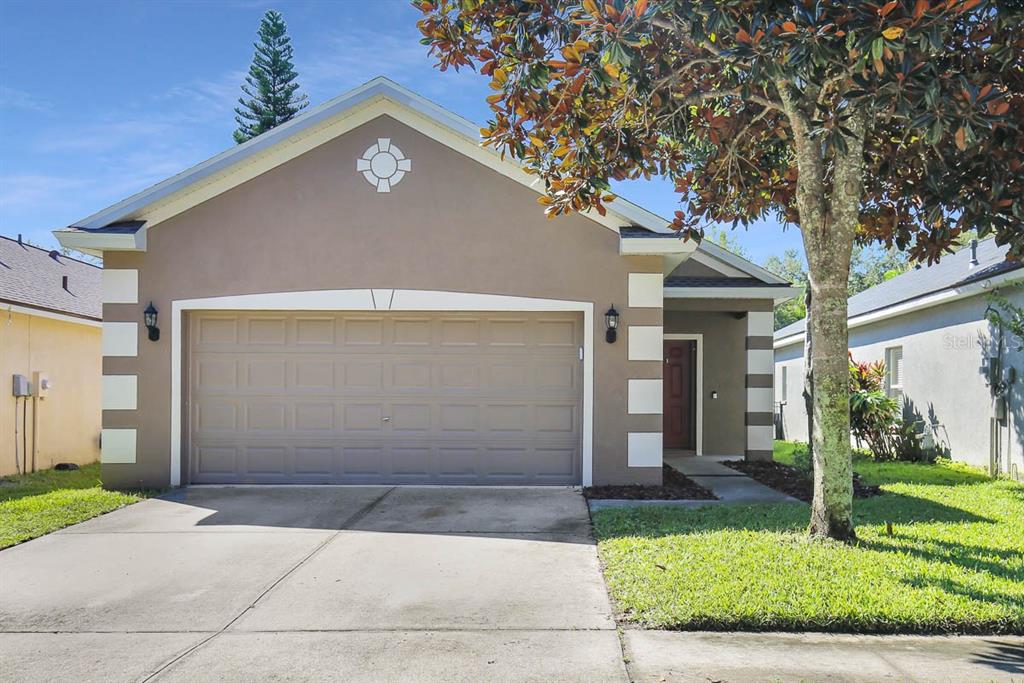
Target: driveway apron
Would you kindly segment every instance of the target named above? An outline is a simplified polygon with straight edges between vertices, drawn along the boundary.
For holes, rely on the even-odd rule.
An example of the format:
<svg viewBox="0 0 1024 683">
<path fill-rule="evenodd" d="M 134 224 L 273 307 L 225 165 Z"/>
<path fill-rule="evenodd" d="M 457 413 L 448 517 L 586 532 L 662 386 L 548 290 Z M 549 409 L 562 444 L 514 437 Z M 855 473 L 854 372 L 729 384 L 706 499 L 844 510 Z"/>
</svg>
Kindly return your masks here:
<svg viewBox="0 0 1024 683">
<path fill-rule="evenodd" d="M 584 502 L 577 492 L 563 488 L 195 487 L 143 502 L 0 553 L 0 680 L 163 681 L 337 680 L 341 676 L 350 681 L 623 681 L 626 674 Z"/>
</svg>

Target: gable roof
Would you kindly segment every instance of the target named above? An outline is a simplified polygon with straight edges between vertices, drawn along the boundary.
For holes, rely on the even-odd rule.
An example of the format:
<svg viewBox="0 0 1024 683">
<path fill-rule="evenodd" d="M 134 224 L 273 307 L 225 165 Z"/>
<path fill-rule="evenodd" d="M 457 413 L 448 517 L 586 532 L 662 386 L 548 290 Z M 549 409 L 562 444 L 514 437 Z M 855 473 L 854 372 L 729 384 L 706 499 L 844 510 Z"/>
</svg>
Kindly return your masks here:
<svg viewBox="0 0 1024 683">
<path fill-rule="evenodd" d="M 735 280 L 754 280 L 756 285 L 790 285 L 785 279 L 709 240 L 702 240 L 689 258 L 702 263 L 734 280 L 727 286 L 740 286 L 744 284 Z M 636 226 L 622 226 L 619 231 L 623 240 L 680 240 L 682 239 L 672 228 L 665 231 L 654 231 Z M 665 282 L 665 287 L 674 287 L 697 286 L 686 284 L 679 278 L 668 276 Z"/>
<path fill-rule="evenodd" d="M 55 232 L 62 244 L 69 244 L 68 233 L 119 235 L 121 240 L 108 242 L 112 248 L 145 249 L 144 238 L 127 239 L 122 226 L 134 221 L 146 223 L 127 232 L 135 236 L 172 215 L 228 189 L 382 114 L 390 115 L 443 143 L 540 192 L 536 177 L 526 173 L 518 162 L 480 145 L 479 129 L 476 125 L 384 77 L 378 77 L 342 95 L 310 109 L 289 121 L 240 145 L 235 146 L 176 175 Z M 669 221 L 635 204 L 620 198 L 609 204 L 607 214 L 603 217 L 592 211 L 583 215 L 613 230 L 625 225 L 639 225 L 653 232 L 670 233 Z M 232 173 L 237 182 L 225 182 L 213 187 Z M 286 147 L 295 153 L 281 154 Z"/>
<path fill-rule="evenodd" d="M 0 303 L 4 308 L 15 306 L 99 321 L 102 316 L 101 291 L 101 268 L 60 254 L 0 235 Z M 63 285 L 63 276 L 67 276 L 67 290 Z"/>
<path fill-rule="evenodd" d="M 851 324 L 858 318 L 882 312 L 903 304 L 922 303 L 925 298 L 944 291 L 962 289 L 967 294 L 978 293 L 986 288 L 982 286 L 966 288 L 970 285 L 982 285 L 991 278 L 1005 275 L 1007 280 L 1024 279 L 1023 263 L 1006 260 L 1008 246 L 997 246 L 993 237 L 977 243 L 977 264 L 972 264 L 971 248 L 967 247 L 943 257 L 941 261 L 930 266 L 917 267 L 857 294 L 850 298 L 848 304 L 848 314 Z M 777 345 L 794 342 L 802 336 L 805 330 L 806 320 L 802 319 L 778 330 L 774 335 Z"/>
</svg>

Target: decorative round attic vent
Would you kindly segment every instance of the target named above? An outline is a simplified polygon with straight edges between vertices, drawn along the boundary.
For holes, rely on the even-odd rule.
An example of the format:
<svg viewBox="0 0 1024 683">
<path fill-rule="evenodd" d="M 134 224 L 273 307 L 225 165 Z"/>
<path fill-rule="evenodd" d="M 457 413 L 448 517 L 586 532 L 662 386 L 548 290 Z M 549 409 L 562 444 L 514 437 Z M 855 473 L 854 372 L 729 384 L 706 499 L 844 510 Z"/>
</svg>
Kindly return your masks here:
<svg viewBox="0 0 1024 683">
<path fill-rule="evenodd" d="M 391 188 L 399 182 L 407 172 L 411 171 L 411 161 L 405 157 L 399 148 L 391 143 L 390 138 L 379 138 L 375 144 L 370 146 L 357 161 L 356 168 L 370 184 L 376 186 L 378 193 L 390 192 Z"/>
</svg>

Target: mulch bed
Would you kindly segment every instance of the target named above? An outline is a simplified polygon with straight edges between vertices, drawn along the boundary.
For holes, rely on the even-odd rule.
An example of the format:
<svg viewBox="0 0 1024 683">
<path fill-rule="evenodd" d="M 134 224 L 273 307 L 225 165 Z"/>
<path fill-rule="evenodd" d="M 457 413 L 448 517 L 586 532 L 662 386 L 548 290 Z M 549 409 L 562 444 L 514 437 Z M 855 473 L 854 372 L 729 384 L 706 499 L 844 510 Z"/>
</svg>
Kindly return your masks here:
<svg viewBox="0 0 1024 683">
<path fill-rule="evenodd" d="M 583 491 L 584 498 L 591 499 L 666 500 L 714 500 L 718 499 L 709 490 L 695 483 L 668 465 L 663 465 L 663 486 L 627 485 L 609 485 L 585 487 Z"/>
<path fill-rule="evenodd" d="M 810 502 L 813 494 L 813 480 L 809 474 L 797 468 L 772 461 L 753 461 L 737 460 L 720 463 L 736 470 L 769 487 L 805 502 Z M 883 492 L 878 486 L 869 485 L 861 482 L 859 476 L 854 474 L 853 481 L 855 498 L 866 498 L 879 495 Z"/>
</svg>

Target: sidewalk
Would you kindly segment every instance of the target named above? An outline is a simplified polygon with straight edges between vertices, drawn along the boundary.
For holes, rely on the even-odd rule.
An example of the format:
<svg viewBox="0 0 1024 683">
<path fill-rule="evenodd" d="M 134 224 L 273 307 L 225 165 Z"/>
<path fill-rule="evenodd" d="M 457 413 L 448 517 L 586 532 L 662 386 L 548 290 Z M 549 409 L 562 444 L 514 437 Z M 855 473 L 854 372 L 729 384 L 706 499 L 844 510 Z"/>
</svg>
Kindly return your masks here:
<svg viewBox="0 0 1024 683">
<path fill-rule="evenodd" d="M 934 683 L 967 683 L 1024 681 L 1024 637 L 910 636 L 875 636 L 840 634 L 675 632 L 628 630 L 623 633 L 624 652 L 631 681 L 635 683 L 703 683 L 816 682 L 873 683 L 879 681 Z"/>
</svg>

